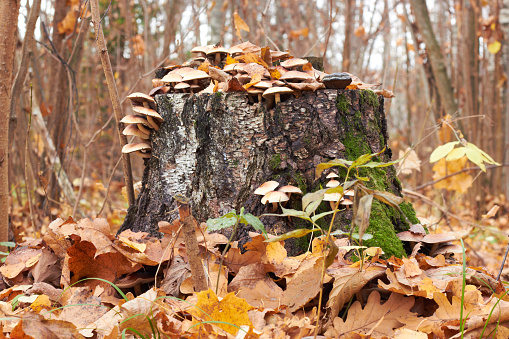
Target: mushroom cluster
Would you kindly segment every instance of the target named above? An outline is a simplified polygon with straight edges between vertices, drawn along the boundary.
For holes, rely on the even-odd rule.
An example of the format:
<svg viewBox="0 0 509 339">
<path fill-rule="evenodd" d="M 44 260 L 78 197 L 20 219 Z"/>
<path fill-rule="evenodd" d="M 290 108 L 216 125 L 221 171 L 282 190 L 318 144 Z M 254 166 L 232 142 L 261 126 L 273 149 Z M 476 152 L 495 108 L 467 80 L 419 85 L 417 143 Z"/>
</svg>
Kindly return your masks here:
<svg viewBox="0 0 509 339">
<path fill-rule="evenodd" d="M 353 204 L 354 190 L 350 189 L 344 192 L 344 194 L 338 193 L 325 193 L 323 201 L 329 201 L 332 210 L 334 209 L 339 200 L 339 204 L 344 206 L 348 209 Z M 327 188 L 333 188 L 339 186 L 340 182 L 336 178 L 340 177 L 336 173 L 330 172 L 326 177 L 330 181 L 326 185 Z"/>
<path fill-rule="evenodd" d="M 131 101 L 133 113 L 135 114 L 126 116 L 120 121 L 127 126 L 123 129 L 123 135 L 137 137 L 140 142 L 125 145 L 122 149 L 122 153 L 134 153 L 144 158 L 150 158 L 152 149 L 150 140 L 149 142 L 151 130 L 155 130 L 158 131 L 160 125 L 163 121 L 162 117 L 156 111 L 157 107 L 154 99 L 152 96 L 141 93 L 132 93 L 127 97 Z"/>
<path fill-rule="evenodd" d="M 212 93 L 220 91 L 231 92 L 247 92 L 251 103 L 266 101 L 269 107 L 293 96 L 300 96 L 303 91 L 314 91 L 327 88 L 336 89 L 366 89 L 379 85 L 375 84 L 364 84 L 356 77 L 348 73 L 339 73 L 327 74 L 315 69 L 308 60 L 292 57 L 289 52 L 271 51 L 268 47 L 262 48 L 249 42 L 246 42 L 227 48 L 220 45 L 196 46 L 191 51 L 193 59 L 181 65 L 173 65 L 164 68 L 163 78 L 151 80 L 154 87 L 150 94 L 167 93 Z"/>
<path fill-rule="evenodd" d="M 272 204 L 271 212 L 276 211 L 278 207 L 278 203 L 283 203 L 283 204 L 289 200 L 292 193 L 298 194 L 302 194 L 302 191 L 297 187 L 290 185 L 280 187 L 277 191 L 275 190 L 279 185 L 279 183 L 275 181 L 268 181 L 264 183 L 253 192 L 257 195 L 262 195 L 261 203 L 265 205 L 265 204 L 270 203 Z"/>
<path fill-rule="evenodd" d="M 402 241 L 406 241 L 410 243 L 410 248 L 413 249 L 418 243 L 422 244 L 429 249 L 429 255 L 434 256 L 441 254 L 447 257 L 456 253 L 462 253 L 463 250 L 461 246 L 453 243 L 453 241 L 457 240 L 457 236 L 452 233 L 446 233 L 426 234 L 426 233 L 422 225 L 416 224 L 411 226 L 409 231 L 401 232 L 397 234 L 398 238 Z"/>
</svg>

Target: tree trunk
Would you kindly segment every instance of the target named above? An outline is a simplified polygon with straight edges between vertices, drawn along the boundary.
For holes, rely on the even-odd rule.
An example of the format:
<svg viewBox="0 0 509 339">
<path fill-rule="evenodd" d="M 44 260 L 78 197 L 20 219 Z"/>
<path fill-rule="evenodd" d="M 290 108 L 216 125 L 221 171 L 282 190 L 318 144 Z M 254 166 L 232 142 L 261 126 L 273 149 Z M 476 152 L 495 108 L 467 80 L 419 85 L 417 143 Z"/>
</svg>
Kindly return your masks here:
<svg viewBox="0 0 509 339">
<path fill-rule="evenodd" d="M 10 208 L 9 195 L 8 168 L 9 122 L 11 94 L 11 90 L 13 78 L 13 64 L 16 47 L 16 34 L 20 2 L 19 0 L 2 0 L 0 3 L 0 93 L 0 107 L 2 107 L 0 115 L 0 242 L 4 242 L 8 240 L 9 219 L 9 206 Z M 0 250 L 5 251 L 4 247 L 0 247 Z"/>
<path fill-rule="evenodd" d="M 423 40 L 426 46 L 427 53 L 430 60 L 432 71 L 435 78 L 438 91 L 445 114 L 454 115 L 458 109 L 454 96 L 452 85 L 446 69 L 444 58 L 432 28 L 428 10 L 425 0 L 410 0 L 411 7 L 414 14 L 415 20 Z"/>
<path fill-rule="evenodd" d="M 235 209 L 237 213 L 244 206 L 246 211 L 258 216 L 268 212 L 268 207 L 260 203 L 261 197 L 253 194 L 254 190 L 265 181 L 276 180 L 281 186 L 289 184 L 300 187 L 304 193 L 314 191 L 326 185 L 325 174 L 318 180 L 314 180 L 316 165 L 335 158 L 355 159 L 363 154 L 381 151 L 387 144 L 388 137 L 382 97 L 378 97 L 372 91 L 322 90 L 315 92 L 304 92 L 300 98 L 284 101 L 269 111 L 264 104 L 252 104 L 244 93 L 219 93 L 198 95 L 176 94 L 155 96 L 159 112 L 165 120 L 159 131 L 152 134 L 153 156 L 146 162 L 141 193 L 131 207 L 120 231 L 128 229 L 156 234 L 158 221 L 172 221 L 178 217 L 174 196 L 179 193 L 189 198 L 193 215 L 200 221 L 221 216 Z M 369 232 L 375 237 L 369 244 L 381 246 L 388 255 L 403 255 L 403 248 L 395 233 L 409 228 L 399 213 L 385 205 L 374 202 Z M 358 175 L 371 177 L 368 185 L 374 188 L 400 194 L 401 188 L 392 166 L 384 169 L 361 170 Z M 261 218 L 269 233 L 277 234 L 312 225 L 295 218 L 268 217 Z M 336 227 L 345 227 L 350 224 L 351 211 L 340 212 Z M 286 207 L 301 210 L 301 199 L 293 195 Z M 296 241 L 286 243 L 291 252 L 297 253 L 304 248 Z M 410 207 L 402 204 L 412 222 L 417 222 Z M 239 240 L 247 239 L 247 231 L 254 229 L 247 227 L 239 232 Z M 388 162 L 391 158 L 391 152 L 389 148 L 379 159 Z M 329 210 L 329 204 L 323 203 L 317 213 Z M 321 225 L 327 228 L 328 222 Z"/>
</svg>

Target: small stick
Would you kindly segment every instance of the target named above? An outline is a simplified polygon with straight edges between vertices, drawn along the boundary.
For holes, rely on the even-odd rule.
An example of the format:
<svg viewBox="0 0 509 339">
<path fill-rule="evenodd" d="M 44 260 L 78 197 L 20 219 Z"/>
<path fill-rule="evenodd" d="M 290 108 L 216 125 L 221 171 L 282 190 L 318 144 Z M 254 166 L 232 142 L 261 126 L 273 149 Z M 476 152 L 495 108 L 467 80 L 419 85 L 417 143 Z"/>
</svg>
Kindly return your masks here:
<svg viewBox="0 0 509 339">
<path fill-rule="evenodd" d="M 207 290 L 208 286 L 199 251 L 198 243 L 196 237 L 195 230 L 198 226 L 197 222 L 190 212 L 189 203 L 189 199 L 177 193 L 174 197 L 178 204 L 179 217 L 182 224 L 182 229 L 187 253 L 192 276 L 193 284 L 196 292 Z"/>
<path fill-rule="evenodd" d="M 506 251 L 501 265 L 499 273 L 497 277 L 497 281 L 500 281 L 500 279 L 505 263 L 506 260 L 509 252 L 509 243 L 508 243 Z"/>
</svg>

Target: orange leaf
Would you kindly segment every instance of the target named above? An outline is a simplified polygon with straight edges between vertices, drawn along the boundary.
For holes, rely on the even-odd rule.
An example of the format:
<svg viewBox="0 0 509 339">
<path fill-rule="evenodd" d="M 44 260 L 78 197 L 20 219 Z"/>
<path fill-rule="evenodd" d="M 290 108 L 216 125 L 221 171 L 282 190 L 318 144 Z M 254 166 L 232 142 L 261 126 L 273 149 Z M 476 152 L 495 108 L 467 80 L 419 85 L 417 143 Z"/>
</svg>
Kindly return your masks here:
<svg viewBox="0 0 509 339">
<path fill-rule="evenodd" d="M 241 39 L 241 30 L 243 30 L 247 32 L 251 31 L 250 30 L 249 26 L 245 23 L 243 19 L 239 16 L 237 12 L 235 10 L 234 15 L 234 22 L 236 33 L 237 36 L 240 41 Z"/>
</svg>

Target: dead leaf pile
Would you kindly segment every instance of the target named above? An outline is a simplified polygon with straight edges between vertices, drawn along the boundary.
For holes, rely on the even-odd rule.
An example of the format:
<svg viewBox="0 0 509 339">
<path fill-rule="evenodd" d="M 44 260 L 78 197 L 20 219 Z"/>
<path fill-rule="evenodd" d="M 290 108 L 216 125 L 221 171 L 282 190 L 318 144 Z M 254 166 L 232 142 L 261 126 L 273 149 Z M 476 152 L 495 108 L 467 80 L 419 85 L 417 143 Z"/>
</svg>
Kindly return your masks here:
<svg viewBox="0 0 509 339">
<path fill-rule="evenodd" d="M 105 219 L 85 219 L 78 221 L 57 219 L 49 225 L 43 239 L 27 241 L 18 245 L 9 255 L 0 270 L 5 285 L 0 294 L 1 325 L 3 334 L 12 337 L 40 337 L 40 332 L 49 337 L 96 338 L 112 338 L 133 334 L 149 336 L 160 334 L 170 337 L 269 338 L 291 337 L 296 338 L 313 335 L 317 324 L 317 308 L 322 270 L 327 252 L 321 238 L 314 239 L 311 252 L 288 258 L 283 241 L 266 242 L 263 235 L 250 233 L 251 240 L 241 249 L 234 242 L 224 258 L 224 266 L 220 269 L 220 247 L 228 241 L 223 235 L 207 232 L 205 223 L 194 230 L 200 249 L 200 259 L 205 270 L 209 289 L 195 294 L 179 219 L 172 223 L 160 222 L 160 231 L 165 235 L 159 239 L 142 232 L 125 231 L 116 237 L 110 234 L 110 226 Z M 506 337 L 509 332 L 509 300 L 501 283 L 481 269 L 463 267 L 450 258 L 440 254 L 432 257 L 417 252 L 435 244 L 427 244 L 419 226 L 415 225 L 408 232 L 422 242 L 409 258 L 383 260 L 376 254 L 363 262 L 351 262 L 344 255 L 354 247 L 347 245 L 346 239 L 334 240 L 340 250 L 324 274 L 324 306 L 319 330 L 325 337 L 358 338 L 403 338 L 410 335 L 417 337 L 455 338 L 459 336 L 461 323 L 467 338 L 485 336 Z M 447 243 L 449 236 L 431 235 L 439 239 L 435 243 Z"/>
</svg>

